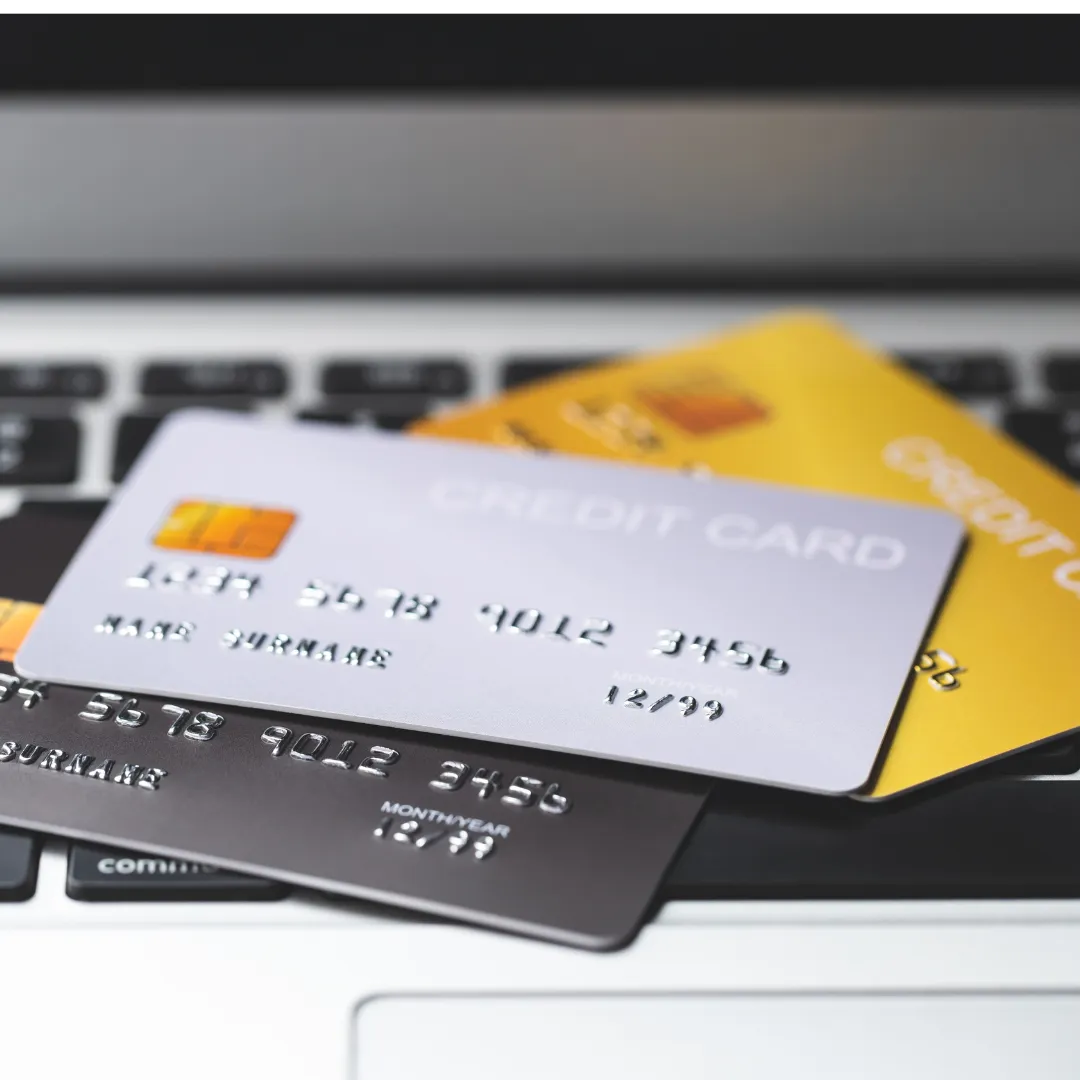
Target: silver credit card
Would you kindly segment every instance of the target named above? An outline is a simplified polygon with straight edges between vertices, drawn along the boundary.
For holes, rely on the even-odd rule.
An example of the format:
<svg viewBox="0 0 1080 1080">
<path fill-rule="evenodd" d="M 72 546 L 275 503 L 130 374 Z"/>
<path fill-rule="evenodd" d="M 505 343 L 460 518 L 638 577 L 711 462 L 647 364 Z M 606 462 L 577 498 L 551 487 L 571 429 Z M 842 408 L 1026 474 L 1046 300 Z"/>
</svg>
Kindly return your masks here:
<svg viewBox="0 0 1080 1080">
<path fill-rule="evenodd" d="M 188 412 L 166 422 L 63 576 L 15 660 L 18 670 L 29 677 L 349 719 L 836 793 L 858 789 L 870 773 L 964 538 L 958 519 L 937 510 L 722 479 L 706 482 L 659 471 L 564 458 L 526 456 L 483 447 Z"/>
</svg>

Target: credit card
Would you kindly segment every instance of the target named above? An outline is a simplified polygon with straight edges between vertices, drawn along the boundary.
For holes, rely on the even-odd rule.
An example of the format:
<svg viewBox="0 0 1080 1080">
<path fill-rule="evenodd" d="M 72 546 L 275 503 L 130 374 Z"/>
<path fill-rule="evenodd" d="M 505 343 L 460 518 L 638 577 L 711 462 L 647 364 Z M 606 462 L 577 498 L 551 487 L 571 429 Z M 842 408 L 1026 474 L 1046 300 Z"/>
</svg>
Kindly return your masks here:
<svg viewBox="0 0 1080 1080">
<path fill-rule="evenodd" d="M 83 685 L 99 680 L 132 692 L 191 695 L 206 700 L 370 722 L 826 792 L 848 792 L 866 783 L 964 537 L 959 519 L 941 511 L 734 481 L 705 484 L 669 472 L 503 453 L 486 448 L 194 412 L 174 416 L 155 438 L 65 573 L 15 659 L 24 676 Z"/>
<path fill-rule="evenodd" d="M 970 545 L 929 643 L 915 663 L 916 680 L 870 796 L 886 797 L 1080 727 L 1080 501 L 1072 484 L 1027 451 L 973 419 L 942 393 L 887 360 L 823 316 L 794 313 L 636 363 L 616 364 L 526 388 L 486 405 L 419 424 L 417 432 L 633 461 L 694 471 L 944 507 L 962 516 L 970 527 Z"/>
<path fill-rule="evenodd" d="M 353 897 L 396 905 L 587 948 L 608 949 L 626 943 L 641 925 L 663 877 L 704 804 L 710 783 L 698 777 L 626 769 L 536 752 L 530 753 L 337 722 L 227 708 L 178 696 L 152 697 L 122 693 L 95 680 L 89 690 L 18 678 L 9 664 L 0 663 L 0 821 L 12 825 L 219 866 Z M 10 590 L 21 565 L 34 583 L 60 572 L 90 525 L 40 514 L 0 520 L 0 587 Z M 11 618 L 0 625 L 0 651 L 19 647 L 19 629 Z M 4 599 L 0 611 L 13 605 L 31 615 L 38 604 Z"/>
</svg>

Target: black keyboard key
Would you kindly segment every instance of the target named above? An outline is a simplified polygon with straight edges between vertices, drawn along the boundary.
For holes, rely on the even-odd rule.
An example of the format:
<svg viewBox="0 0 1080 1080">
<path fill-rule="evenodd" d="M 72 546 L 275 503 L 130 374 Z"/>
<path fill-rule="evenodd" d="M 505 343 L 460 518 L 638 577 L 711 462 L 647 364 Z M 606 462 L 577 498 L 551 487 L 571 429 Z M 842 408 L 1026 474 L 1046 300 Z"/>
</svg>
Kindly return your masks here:
<svg viewBox="0 0 1080 1080">
<path fill-rule="evenodd" d="M 375 426 L 380 429 L 390 431 L 402 431 L 414 422 L 419 420 L 426 416 L 429 410 L 425 403 L 411 408 L 406 408 L 375 412 L 373 418 Z"/>
<path fill-rule="evenodd" d="M 1005 357 L 997 352 L 935 351 L 921 352 L 899 352 L 896 357 L 911 370 L 935 383 L 942 390 L 958 397 L 1002 396 L 1010 393 L 1014 386 L 1014 374 Z"/>
<path fill-rule="evenodd" d="M 74 842 L 69 851 L 66 892 L 70 898 L 83 901 L 264 901 L 281 899 L 288 894 L 288 888 L 281 884 L 186 860 L 127 852 Z"/>
<path fill-rule="evenodd" d="M 345 410 L 338 410 L 326 408 L 313 408 L 300 411 L 295 415 L 298 420 L 343 426 L 347 426 L 358 422 L 360 418 L 356 413 Z"/>
<path fill-rule="evenodd" d="M 38 862 L 40 853 L 40 842 L 34 837 L 16 831 L 0 830 L 0 902 L 22 902 L 33 896 L 36 887 Z"/>
<path fill-rule="evenodd" d="M 1048 775 L 1072 775 L 1080 771 L 1080 745 L 1075 737 L 1053 740 L 1020 753 L 1011 755 L 987 766 L 995 775 L 1016 777 Z"/>
<path fill-rule="evenodd" d="M 222 396 L 254 398 L 281 398 L 287 390 L 287 377 L 283 365 L 276 360 L 260 358 L 227 360 L 212 358 L 182 360 L 161 360 L 152 362 L 143 370 L 141 388 L 144 395 L 150 397 L 172 397 L 183 396 L 203 398 Z"/>
<path fill-rule="evenodd" d="M 112 474 L 113 482 L 121 482 L 153 434 L 163 418 L 159 416 L 132 414 L 122 417 L 117 427 Z"/>
<path fill-rule="evenodd" d="M 1080 772 L 1080 747 L 1074 738 L 1063 740 L 1055 740 L 1047 744 L 1007 758 L 1001 763 L 1004 771 L 1016 776 L 1051 775 L 1073 775 Z"/>
<path fill-rule="evenodd" d="M 1080 394 L 1080 352 L 1063 353 L 1057 352 L 1046 355 L 1044 359 L 1044 375 L 1047 386 L 1053 392 L 1066 394 Z"/>
<path fill-rule="evenodd" d="M 600 354 L 522 355 L 508 358 L 504 364 L 502 380 L 504 388 L 510 389 L 569 371 L 607 361 L 614 353 Z"/>
<path fill-rule="evenodd" d="M 465 396 L 471 388 L 471 374 L 465 362 L 449 357 L 394 357 L 342 358 L 329 361 L 322 372 L 322 391 L 328 396 L 380 397 L 413 394 L 444 398 Z"/>
<path fill-rule="evenodd" d="M 79 426 L 72 418 L 32 418 L 21 414 L 3 413 L 0 417 L 0 486 L 71 483 L 76 479 L 79 453 Z"/>
<path fill-rule="evenodd" d="M 0 398 L 68 398 L 89 399 L 98 398 L 104 393 L 106 386 L 105 372 L 99 364 L 88 362 L 43 362 L 22 361 L 0 363 Z"/>
<path fill-rule="evenodd" d="M 1075 480 L 1080 480 L 1080 409 L 1016 409 L 1008 412 L 1004 419 L 1005 430 L 1023 444 Z"/>
<path fill-rule="evenodd" d="M 663 888 L 663 898 L 760 899 L 1052 898 L 1080 896 L 1080 781 L 1037 781 L 975 777 L 933 786 L 925 792 L 871 805 L 722 783 Z"/>
</svg>

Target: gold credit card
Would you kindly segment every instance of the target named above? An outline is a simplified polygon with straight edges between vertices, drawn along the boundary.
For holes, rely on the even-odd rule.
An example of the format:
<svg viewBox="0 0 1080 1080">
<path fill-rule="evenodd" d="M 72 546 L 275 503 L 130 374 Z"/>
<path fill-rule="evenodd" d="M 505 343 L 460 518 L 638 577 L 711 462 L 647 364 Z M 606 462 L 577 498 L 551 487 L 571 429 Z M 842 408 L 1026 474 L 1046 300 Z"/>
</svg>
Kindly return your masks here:
<svg viewBox="0 0 1080 1080">
<path fill-rule="evenodd" d="M 1080 727 L 1080 497 L 1067 479 L 1003 436 L 987 428 L 925 382 L 896 366 L 822 315 L 793 313 L 665 354 L 559 377 L 508 394 L 489 404 L 424 421 L 412 428 L 417 433 L 604 457 L 944 507 L 964 518 L 971 541 L 928 648 L 916 661 L 914 683 L 875 783 L 864 794 L 881 799 Z M 842 557 L 825 546 L 812 553 L 817 558 Z M 761 540 L 747 521 L 745 545 Z"/>
</svg>

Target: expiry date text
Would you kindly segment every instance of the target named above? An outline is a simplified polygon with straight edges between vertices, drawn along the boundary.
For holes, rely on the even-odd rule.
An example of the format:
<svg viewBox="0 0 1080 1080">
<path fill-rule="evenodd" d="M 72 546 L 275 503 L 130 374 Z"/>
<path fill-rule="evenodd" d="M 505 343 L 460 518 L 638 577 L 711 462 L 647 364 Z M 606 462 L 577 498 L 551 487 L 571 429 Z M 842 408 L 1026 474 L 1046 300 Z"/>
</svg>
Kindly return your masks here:
<svg viewBox="0 0 1080 1080">
<path fill-rule="evenodd" d="M 709 699 L 699 706 L 698 700 L 689 694 L 676 698 L 674 694 L 667 693 L 654 697 L 645 689 L 635 688 L 622 695 L 618 685 L 611 685 L 604 699 L 608 705 L 621 705 L 626 708 L 656 713 L 666 709 L 680 712 L 685 718 L 697 712 L 700 706 L 709 721 L 717 720 L 724 712 L 723 706 L 719 700 Z"/>
</svg>

